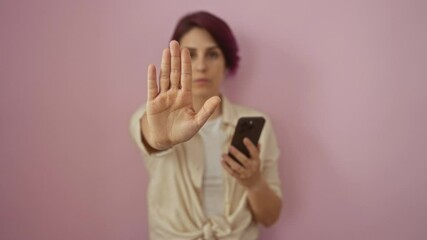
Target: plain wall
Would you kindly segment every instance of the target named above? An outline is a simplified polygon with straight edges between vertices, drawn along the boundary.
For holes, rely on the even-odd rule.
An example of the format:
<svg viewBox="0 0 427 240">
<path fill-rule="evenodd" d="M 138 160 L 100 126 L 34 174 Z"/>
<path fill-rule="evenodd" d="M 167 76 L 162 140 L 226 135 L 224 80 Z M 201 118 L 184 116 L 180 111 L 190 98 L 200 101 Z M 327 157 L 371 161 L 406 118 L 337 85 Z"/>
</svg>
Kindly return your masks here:
<svg viewBox="0 0 427 240">
<path fill-rule="evenodd" d="M 208 10 L 225 19 L 233 29 L 240 45 L 241 65 L 237 76 L 226 81 L 224 91 L 232 100 L 265 111 L 272 119 L 282 151 L 280 170 L 284 194 L 284 208 L 279 222 L 270 229 L 262 229 L 262 239 L 309 240 L 313 239 L 346 240 L 374 239 L 378 240 L 427 239 L 427 178 L 425 173 L 427 166 L 427 1 L 374 0 L 328 1 L 307 0 L 299 1 L 231 1 L 223 0 L 137 1 L 127 0 L 71 1 L 45 0 L 35 1 L 1 0 L 0 8 L 0 240 L 30 239 L 45 240 L 104 239 L 147 239 L 146 197 L 145 193 L 148 177 L 139 153 L 129 137 L 128 126 L 130 115 L 146 98 L 146 68 L 149 63 L 160 64 L 161 49 L 166 47 L 178 18 L 192 10 Z"/>
</svg>

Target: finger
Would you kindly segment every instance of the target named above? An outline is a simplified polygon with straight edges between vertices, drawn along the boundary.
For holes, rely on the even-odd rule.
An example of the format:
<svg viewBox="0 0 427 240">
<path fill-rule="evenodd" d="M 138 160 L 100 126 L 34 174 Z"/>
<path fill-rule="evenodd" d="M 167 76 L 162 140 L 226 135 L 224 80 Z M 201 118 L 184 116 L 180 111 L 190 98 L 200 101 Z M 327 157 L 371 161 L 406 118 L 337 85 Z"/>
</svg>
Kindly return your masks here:
<svg viewBox="0 0 427 240">
<path fill-rule="evenodd" d="M 242 160 L 237 159 L 234 155 L 234 154 L 231 153 L 231 150 L 229 154 L 224 154 L 223 156 L 224 160 L 225 158 L 229 158 L 234 161 L 240 161 L 238 162 L 237 163 L 242 166 L 246 169 L 250 167 L 250 165 L 249 167 L 250 162 L 247 158 L 245 159 L 240 159 Z M 230 154 L 233 155 L 233 156 L 228 155 Z M 233 159 L 234 156 L 236 159 Z"/>
<path fill-rule="evenodd" d="M 151 63 L 148 67 L 147 72 L 147 96 L 148 100 L 152 100 L 156 97 L 158 93 L 158 89 L 156 77 L 156 69 L 154 65 L 152 64 Z"/>
<path fill-rule="evenodd" d="M 183 48 L 181 52 L 181 64 L 182 68 L 181 77 L 181 86 L 184 91 L 191 91 L 192 87 L 192 72 L 191 59 L 189 51 L 187 48 Z"/>
<path fill-rule="evenodd" d="M 174 40 L 170 42 L 171 62 L 171 71 L 170 76 L 171 88 L 178 89 L 180 80 L 181 69 L 181 65 L 180 48 L 179 43 Z"/>
<path fill-rule="evenodd" d="M 238 179 L 240 178 L 239 174 L 238 174 L 232 170 L 228 164 L 227 165 L 226 161 L 222 160 L 224 161 L 221 161 L 221 163 L 223 167 L 229 174 Z"/>
<path fill-rule="evenodd" d="M 250 161 L 246 155 L 245 155 L 236 148 L 235 147 L 231 145 L 229 148 L 230 153 L 239 161 L 245 166 L 248 166 Z"/>
<path fill-rule="evenodd" d="M 244 172 L 245 170 L 245 168 L 244 168 L 234 160 L 231 157 L 227 156 L 223 158 L 232 170 L 236 172 L 238 174 L 240 174 Z"/>
<path fill-rule="evenodd" d="M 169 89 L 170 81 L 171 61 L 171 56 L 170 51 L 168 48 L 163 50 L 162 55 L 161 67 L 160 74 L 160 90 L 161 92 L 165 92 Z"/>
<path fill-rule="evenodd" d="M 248 150 L 251 157 L 251 159 L 257 159 L 259 154 L 257 147 L 252 143 L 253 142 L 249 140 L 251 139 L 245 138 L 244 137 L 243 142 L 244 144 Z"/>
<path fill-rule="evenodd" d="M 217 96 L 213 96 L 206 101 L 195 117 L 196 121 L 200 128 L 205 123 L 214 112 L 215 110 L 219 105 L 221 101 L 221 99 Z"/>
</svg>

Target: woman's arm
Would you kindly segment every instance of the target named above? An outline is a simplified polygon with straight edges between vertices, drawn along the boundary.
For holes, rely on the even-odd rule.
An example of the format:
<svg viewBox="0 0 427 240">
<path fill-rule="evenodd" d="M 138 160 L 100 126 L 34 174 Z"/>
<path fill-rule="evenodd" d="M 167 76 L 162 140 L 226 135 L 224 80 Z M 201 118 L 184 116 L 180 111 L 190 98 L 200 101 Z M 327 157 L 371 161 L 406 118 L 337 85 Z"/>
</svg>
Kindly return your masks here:
<svg viewBox="0 0 427 240">
<path fill-rule="evenodd" d="M 257 148 L 247 137 L 243 141 L 250 154 L 250 158 L 247 157 L 237 149 L 231 145 L 229 150 L 232 155 L 237 158 L 242 165 L 238 164 L 231 157 L 224 153 L 222 164 L 226 171 L 235 178 L 241 184 L 248 190 L 248 198 L 251 210 L 256 220 L 265 226 L 268 227 L 274 224 L 279 219 L 282 203 L 281 205 L 281 200 L 273 190 L 267 184 L 260 171 L 259 147 Z"/>
<path fill-rule="evenodd" d="M 272 226 L 279 218 L 281 210 L 282 205 L 281 200 L 276 194 L 268 185 L 265 180 L 261 177 L 258 184 L 252 187 L 247 189 L 248 191 L 248 198 L 251 210 L 256 220 L 262 224 L 267 227 Z"/>
</svg>

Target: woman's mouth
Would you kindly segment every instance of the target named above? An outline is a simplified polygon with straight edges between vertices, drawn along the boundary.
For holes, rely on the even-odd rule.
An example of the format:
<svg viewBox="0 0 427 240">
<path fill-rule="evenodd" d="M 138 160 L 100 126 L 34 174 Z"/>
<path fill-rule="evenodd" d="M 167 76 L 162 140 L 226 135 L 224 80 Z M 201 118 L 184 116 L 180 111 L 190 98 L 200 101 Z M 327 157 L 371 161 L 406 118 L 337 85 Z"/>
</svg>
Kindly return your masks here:
<svg viewBox="0 0 427 240">
<path fill-rule="evenodd" d="M 193 80 L 193 83 L 198 84 L 204 84 L 209 82 L 210 81 L 206 78 L 200 78 Z"/>
</svg>

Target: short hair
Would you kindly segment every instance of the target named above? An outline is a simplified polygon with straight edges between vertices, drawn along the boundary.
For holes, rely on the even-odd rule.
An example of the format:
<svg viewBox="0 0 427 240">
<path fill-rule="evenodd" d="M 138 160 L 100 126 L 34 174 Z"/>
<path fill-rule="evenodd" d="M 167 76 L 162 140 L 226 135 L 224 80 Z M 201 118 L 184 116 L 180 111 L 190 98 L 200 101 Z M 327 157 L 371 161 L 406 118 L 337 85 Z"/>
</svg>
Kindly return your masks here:
<svg viewBox="0 0 427 240">
<path fill-rule="evenodd" d="M 172 40 L 180 41 L 181 39 L 187 32 L 196 27 L 204 29 L 209 32 L 219 46 L 225 57 L 226 67 L 229 71 L 229 74 L 233 75 L 237 71 L 238 65 L 240 58 L 238 55 L 238 47 L 237 42 L 230 28 L 225 21 L 214 15 L 208 12 L 204 11 L 198 11 L 186 15 L 180 19 L 175 28 L 174 32 L 172 36 Z"/>
</svg>

